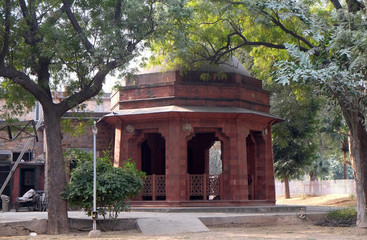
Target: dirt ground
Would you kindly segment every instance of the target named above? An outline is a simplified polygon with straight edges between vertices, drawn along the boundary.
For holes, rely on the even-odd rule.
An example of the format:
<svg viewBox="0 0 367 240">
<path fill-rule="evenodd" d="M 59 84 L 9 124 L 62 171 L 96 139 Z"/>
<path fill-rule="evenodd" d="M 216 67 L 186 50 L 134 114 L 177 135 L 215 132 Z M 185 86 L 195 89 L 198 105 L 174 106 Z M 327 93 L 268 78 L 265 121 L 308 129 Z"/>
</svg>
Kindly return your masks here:
<svg viewBox="0 0 367 240">
<path fill-rule="evenodd" d="M 284 197 L 278 197 L 277 200 L 277 204 L 294 205 L 308 205 L 329 206 L 350 207 L 356 207 L 357 205 L 357 200 L 355 195 L 349 194 L 351 195 L 345 194 L 330 194 L 332 195 L 314 196 L 302 195 L 293 196 L 292 195 L 290 199 L 284 199 Z"/>
<path fill-rule="evenodd" d="M 302 240 L 323 240 L 327 239 L 334 240 L 360 240 L 367 239 L 367 230 L 365 230 L 354 228 L 334 228 L 318 227 L 308 224 L 304 225 L 297 225 L 262 227 L 256 227 L 252 228 L 244 227 L 218 228 L 210 228 L 210 232 L 190 233 L 166 236 L 149 236 L 143 235 L 136 230 L 131 231 L 115 232 L 102 233 L 102 236 L 97 239 L 110 240 L 118 239 L 141 240 L 170 240 L 179 239 L 202 240 L 222 239 L 220 240 L 235 239 L 251 240 L 260 239 L 272 239 L 276 240 L 283 239 L 291 240 L 295 239 Z M 91 239 L 87 236 L 87 232 L 83 234 L 74 234 L 53 236 L 39 235 L 35 237 L 22 237 L 0 238 L 1 239 L 9 239 L 13 240 L 18 239 L 30 239 L 55 240 L 78 239 Z"/>
<path fill-rule="evenodd" d="M 339 240 L 358 240 L 367 239 L 367 229 L 361 229 L 354 227 L 341 228 L 333 227 L 322 227 L 314 226 L 308 222 L 302 225 L 289 225 L 258 227 L 243 227 L 239 226 L 229 227 L 210 227 L 210 232 L 188 233 L 166 236 L 149 236 L 143 235 L 136 230 L 103 233 L 99 239 L 107 240 L 108 239 L 125 239 L 138 240 L 142 239 L 163 240 L 186 239 L 195 240 L 208 239 L 219 239 L 224 240 L 231 239 L 252 239 L 272 239 L 276 240 L 283 239 L 291 240 L 295 239 L 306 240 L 322 240 L 326 239 Z M 291 199 L 277 198 L 277 204 L 299 205 L 313 205 L 336 206 L 344 206 L 342 207 L 356 206 L 356 199 L 349 195 L 330 195 L 326 196 L 293 196 Z M 89 239 L 87 233 L 75 234 L 52 236 L 40 235 L 33 237 L 26 236 L 22 237 L 0 237 L 1 240 L 6 239 L 14 240 L 19 239 L 61 240 L 72 239 Z"/>
</svg>

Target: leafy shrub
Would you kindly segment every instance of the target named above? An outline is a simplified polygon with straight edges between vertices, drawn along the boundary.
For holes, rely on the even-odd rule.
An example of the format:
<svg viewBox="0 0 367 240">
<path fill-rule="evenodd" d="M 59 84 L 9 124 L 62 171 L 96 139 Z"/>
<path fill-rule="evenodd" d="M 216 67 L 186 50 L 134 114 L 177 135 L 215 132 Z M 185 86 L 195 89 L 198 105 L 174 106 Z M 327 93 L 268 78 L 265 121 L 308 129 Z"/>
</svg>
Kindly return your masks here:
<svg viewBox="0 0 367 240">
<path fill-rule="evenodd" d="M 340 220 L 355 220 L 356 222 L 357 216 L 357 210 L 354 208 L 344 208 L 342 209 L 335 210 L 333 211 L 328 213 L 326 217 L 327 219 L 339 221 Z"/>
<path fill-rule="evenodd" d="M 346 227 L 355 226 L 357 218 L 357 210 L 354 208 L 342 208 L 344 209 L 340 209 L 329 212 L 325 218 L 321 220 L 316 222 L 315 225 L 319 226 L 340 227 Z"/>
<path fill-rule="evenodd" d="M 110 230 L 112 222 L 116 219 L 121 211 L 128 211 L 129 209 L 128 199 L 138 195 L 144 184 L 143 179 L 146 174 L 137 170 L 135 164 L 128 160 L 124 163 L 122 168 L 113 166 L 108 157 L 104 158 L 97 158 L 97 210 L 98 214 L 103 215 L 103 221 L 102 226 L 103 230 Z M 88 155 L 84 155 L 83 159 L 77 161 L 77 166 L 71 172 L 71 178 L 63 194 L 64 199 L 66 199 L 71 207 L 79 207 L 84 209 L 90 217 L 93 210 L 93 160 L 89 157 L 85 159 Z"/>
</svg>

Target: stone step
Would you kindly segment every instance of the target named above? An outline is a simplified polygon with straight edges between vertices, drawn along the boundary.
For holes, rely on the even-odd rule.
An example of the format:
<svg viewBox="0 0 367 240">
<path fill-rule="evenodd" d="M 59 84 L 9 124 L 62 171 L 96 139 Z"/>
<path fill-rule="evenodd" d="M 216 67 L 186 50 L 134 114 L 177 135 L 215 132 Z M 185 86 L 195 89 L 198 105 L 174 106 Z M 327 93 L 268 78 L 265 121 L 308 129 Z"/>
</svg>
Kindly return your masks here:
<svg viewBox="0 0 367 240">
<path fill-rule="evenodd" d="M 278 205 L 279 206 L 258 206 L 236 207 L 155 207 L 151 206 L 139 207 L 132 207 L 131 210 L 137 212 L 152 212 L 173 213 L 193 213 L 191 212 L 200 213 L 258 213 L 294 213 L 305 212 L 306 207 L 304 206 Z"/>
</svg>

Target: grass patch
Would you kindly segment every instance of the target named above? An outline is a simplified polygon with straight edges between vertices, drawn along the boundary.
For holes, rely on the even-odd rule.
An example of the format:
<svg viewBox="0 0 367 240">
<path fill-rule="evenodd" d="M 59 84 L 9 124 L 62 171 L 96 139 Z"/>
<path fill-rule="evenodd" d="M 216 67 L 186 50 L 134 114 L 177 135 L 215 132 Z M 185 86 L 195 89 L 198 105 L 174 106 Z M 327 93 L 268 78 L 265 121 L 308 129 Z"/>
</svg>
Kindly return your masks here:
<svg viewBox="0 0 367 240">
<path fill-rule="evenodd" d="M 353 208 L 349 207 L 351 208 L 346 208 L 335 210 L 331 212 L 328 213 L 326 217 L 327 218 L 331 220 L 337 220 L 335 221 L 342 220 L 356 220 L 357 218 L 357 210 L 354 208 Z"/>
<path fill-rule="evenodd" d="M 355 226 L 357 218 L 357 212 L 355 208 L 349 207 L 351 208 L 345 208 L 336 210 L 329 212 L 325 218 L 319 221 L 315 222 L 315 225 L 319 226 L 340 227 L 348 227 Z"/>
</svg>

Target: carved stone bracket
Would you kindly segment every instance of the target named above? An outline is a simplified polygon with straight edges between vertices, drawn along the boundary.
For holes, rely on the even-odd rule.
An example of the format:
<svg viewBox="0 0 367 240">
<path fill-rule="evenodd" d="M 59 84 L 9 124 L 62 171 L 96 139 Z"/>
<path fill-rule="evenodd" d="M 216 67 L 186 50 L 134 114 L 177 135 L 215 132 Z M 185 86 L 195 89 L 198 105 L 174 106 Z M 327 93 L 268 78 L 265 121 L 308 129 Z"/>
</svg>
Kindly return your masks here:
<svg viewBox="0 0 367 240">
<path fill-rule="evenodd" d="M 129 123 L 126 127 L 126 131 L 131 134 L 132 133 L 134 132 L 134 126 L 130 124 Z"/>
<path fill-rule="evenodd" d="M 183 123 L 183 131 L 186 132 L 191 132 L 192 128 L 192 127 L 189 123 L 185 123 L 184 125 Z"/>
</svg>

